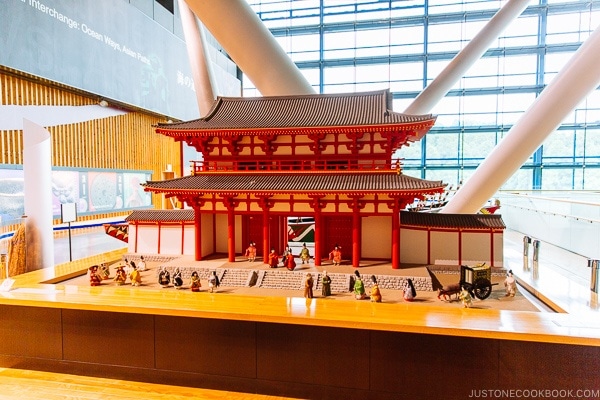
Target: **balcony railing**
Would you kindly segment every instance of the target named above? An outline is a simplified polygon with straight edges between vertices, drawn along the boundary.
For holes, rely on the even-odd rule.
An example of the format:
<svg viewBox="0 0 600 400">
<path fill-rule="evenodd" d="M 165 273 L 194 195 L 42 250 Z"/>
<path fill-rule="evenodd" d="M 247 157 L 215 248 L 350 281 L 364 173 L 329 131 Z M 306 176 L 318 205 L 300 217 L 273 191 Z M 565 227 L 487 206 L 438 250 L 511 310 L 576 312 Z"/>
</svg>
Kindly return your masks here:
<svg viewBox="0 0 600 400">
<path fill-rule="evenodd" d="M 314 172 L 325 171 L 389 171 L 401 172 L 401 159 L 394 159 L 390 161 L 382 160 L 338 161 L 340 160 L 300 160 L 296 161 L 282 160 L 275 160 L 267 162 L 263 161 L 191 161 L 191 174 L 197 174 L 215 172 L 252 172 L 256 171 L 269 172 L 314 171 Z"/>
</svg>

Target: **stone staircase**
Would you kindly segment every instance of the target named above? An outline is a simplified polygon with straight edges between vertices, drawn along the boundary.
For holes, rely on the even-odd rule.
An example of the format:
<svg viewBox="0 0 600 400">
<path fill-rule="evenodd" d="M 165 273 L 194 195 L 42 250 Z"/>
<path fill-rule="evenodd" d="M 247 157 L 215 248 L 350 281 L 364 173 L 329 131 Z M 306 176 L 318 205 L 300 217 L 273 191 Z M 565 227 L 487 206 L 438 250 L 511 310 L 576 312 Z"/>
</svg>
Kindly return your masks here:
<svg viewBox="0 0 600 400">
<path fill-rule="evenodd" d="M 296 272 L 283 269 L 265 270 L 254 270 L 231 268 L 206 268 L 190 266 L 176 266 L 171 263 L 162 266 L 173 276 L 175 269 L 178 267 L 186 284 L 189 280 L 193 271 L 197 271 L 201 280 L 206 280 L 216 270 L 222 287 L 256 287 L 270 289 L 303 290 L 306 272 Z M 412 279 L 415 289 L 421 291 L 433 291 L 433 283 L 430 277 L 381 275 L 376 275 L 379 286 L 383 289 L 402 290 L 408 278 Z M 329 273 L 328 274 L 332 280 L 331 287 L 331 293 L 344 293 L 352 291 L 356 275 L 348 273 Z M 313 292 L 320 293 L 322 285 L 322 273 L 311 272 L 314 280 Z M 361 274 L 367 292 L 372 285 L 371 274 Z"/>
<path fill-rule="evenodd" d="M 238 287 L 246 287 L 253 286 L 252 281 L 256 279 L 256 271 L 252 270 L 236 269 L 223 269 L 221 275 L 218 274 L 221 286 Z"/>
</svg>

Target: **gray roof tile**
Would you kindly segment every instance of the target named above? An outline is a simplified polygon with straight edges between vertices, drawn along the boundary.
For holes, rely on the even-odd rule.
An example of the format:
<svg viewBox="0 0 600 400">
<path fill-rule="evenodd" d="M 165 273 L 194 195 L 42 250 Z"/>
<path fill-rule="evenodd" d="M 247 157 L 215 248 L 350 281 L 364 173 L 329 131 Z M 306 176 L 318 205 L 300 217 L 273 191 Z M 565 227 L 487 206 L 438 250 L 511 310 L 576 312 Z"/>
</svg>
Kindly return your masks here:
<svg viewBox="0 0 600 400">
<path fill-rule="evenodd" d="M 434 213 L 407 211 L 401 212 L 401 225 L 405 226 L 409 225 L 422 227 L 441 228 L 453 228 L 476 229 L 488 230 L 491 229 L 505 229 L 506 227 L 500 215 L 494 214 L 456 214 Z"/>
<path fill-rule="evenodd" d="M 429 127 L 433 125 L 435 117 L 430 114 L 422 115 L 407 115 L 392 111 L 392 100 L 389 90 L 373 91 L 375 92 L 286 96 L 244 97 L 218 97 L 208 115 L 199 119 L 176 123 L 158 123 L 158 131 L 202 131 L 250 129 L 266 129 L 273 128 L 290 130 L 286 128 L 300 128 L 392 125 L 422 123 Z"/>
<path fill-rule="evenodd" d="M 183 177 L 165 181 L 148 181 L 144 185 L 149 191 L 168 192 L 175 192 L 192 191 L 200 193 L 255 193 L 259 192 L 272 193 L 323 193 L 386 193 L 390 192 L 407 194 L 416 193 L 434 193 L 442 190 L 445 186 L 442 181 L 428 181 L 393 172 L 350 172 L 322 173 L 313 171 L 302 173 L 209 173 Z"/>
<path fill-rule="evenodd" d="M 147 221 L 152 222 L 156 221 L 167 222 L 171 222 L 194 221 L 194 209 L 186 209 L 182 210 L 176 209 L 178 210 L 134 210 L 130 215 L 125 218 L 126 221 Z"/>
</svg>

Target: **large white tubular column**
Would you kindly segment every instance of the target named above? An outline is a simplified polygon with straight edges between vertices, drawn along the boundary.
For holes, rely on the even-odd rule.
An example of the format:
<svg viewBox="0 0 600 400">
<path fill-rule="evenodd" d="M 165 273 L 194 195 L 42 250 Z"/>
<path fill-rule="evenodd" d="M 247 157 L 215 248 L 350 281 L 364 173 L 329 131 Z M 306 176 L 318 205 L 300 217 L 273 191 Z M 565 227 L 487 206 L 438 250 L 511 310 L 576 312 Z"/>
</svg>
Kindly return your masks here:
<svg viewBox="0 0 600 400">
<path fill-rule="evenodd" d="M 598 68 L 598 55 L 600 51 L 600 27 L 598 27 L 582 45 L 569 61 L 483 162 L 479 166 L 474 173 L 441 211 L 445 213 L 476 213 L 479 209 L 527 160 L 531 155 L 558 126 L 565 117 L 592 91 L 600 84 L 600 68 Z"/>
<path fill-rule="evenodd" d="M 491 45 L 500 35 L 509 24 L 521 14 L 528 4 L 530 0 L 509 0 L 481 30 L 452 60 L 447 66 L 415 99 L 404 112 L 406 114 L 417 115 L 430 113 L 433 108 L 450 90 L 459 79 L 461 79 L 468 70 L 487 50 Z"/>
<path fill-rule="evenodd" d="M 212 69 L 211 64 L 204 37 L 193 13 L 189 8 L 185 0 L 178 0 L 182 23 L 183 31 L 185 38 L 188 55 L 190 61 L 195 90 L 200 113 L 200 117 L 208 114 L 216 98 L 217 88 Z"/>
<path fill-rule="evenodd" d="M 27 271 L 35 270 L 54 266 L 54 248 L 53 225 L 52 192 L 51 159 L 51 142 L 50 133 L 41 126 L 24 119 L 23 124 L 23 159 L 25 210 L 27 216 L 26 231 L 27 254 L 26 259 Z"/>
<path fill-rule="evenodd" d="M 233 60 L 251 80 L 262 95 L 290 95 L 315 94 L 314 90 L 299 70 L 245 0 L 185 0 L 191 9 L 223 47 Z"/>
</svg>

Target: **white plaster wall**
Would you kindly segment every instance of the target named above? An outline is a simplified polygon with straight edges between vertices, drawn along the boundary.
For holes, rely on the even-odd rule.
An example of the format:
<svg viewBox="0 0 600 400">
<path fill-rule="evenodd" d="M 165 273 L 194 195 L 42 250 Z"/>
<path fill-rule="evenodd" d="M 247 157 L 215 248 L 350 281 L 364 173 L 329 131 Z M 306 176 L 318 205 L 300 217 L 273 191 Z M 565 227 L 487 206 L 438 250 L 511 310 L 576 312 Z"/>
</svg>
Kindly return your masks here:
<svg viewBox="0 0 600 400">
<path fill-rule="evenodd" d="M 142 226 L 138 226 L 138 231 L 137 238 L 138 236 L 137 252 L 139 253 L 162 254 L 162 252 L 158 252 L 158 226 L 153 226 L 144 225 Z"/>
<path fill-rule="evenodd" d="M 174 254 L 181 255 L 182 253 L 182 225 L 168 226 L 163 225 L 160 229 L 160 254 Z"/>
<path fill-rule="evenodd" d="M 215 214 L 216 240 L 216 246 L 215 251 L 219 253 L 228 253 L 228 233 L 227 214 Z M 239 214 L 235 218 L 235 253 L 241 253 L 244 245 L 241 241 L 242 241 L 242 229 L 241 231 L 242 218 Z"/>
<path fill-rule="evenodd" d="M 400 263 L 421 264 L 427 264 L 427 253 L 428 249 L 427 240 L 427 230 L 420 230 L 401 228 L 400 233 Z"/>
<path fill-rule="evenodd" d="M 227 231 L 228 233 L 227 224 L 227 214 L 216 214 L 215 217 L 216 240 L 215 247 L 215 251 L 219 253 L 228 253 L 228 244 Z"/>
<path fill-rule="evenodd" d="M 486 262 L 489 266 L 491 259 L 491 237 L 489 232 L 483 233 L 468 232 L 462 234 L 462 260 L 470 262 L 472 261 L 481 262 Z"/>
<path fill-rule="evenodd" d="M 130 224 L 129 223 L 128 230 L 128 253 L 135 253 L 136 251 L 136 233 L 137 229 L 136 225 Z"/>
<path fill-rule="evenodd" d="M 184 234 L 183 255 L 195 255 L 195 229 L 193 224 L 190 223 L 185 225 Z M 212 231 L 210 236 L 212 239 Z"/>
<path fill-rule="evenodd" d="M 494 266 L 499 266 L 497 267 L 503 266 L 504 255 L 503 254 L 504 247 L 503 232 L 499 233 L 494 233 Z"/>
<path fill-rule="evenodd" d="M 387 259 L 391 258 L 391 218 L 384 216 L 372 216 L 362 218 L 362 241 L 361 254 L 362 258 L 383 258 Z"/>
<path fill-rule="evenodd" d="M 431 241 L 430 260 L 432 264 L 435 264 L 437 260 L 458 260 L 459 249 L 458 232 L 439 232 L 431 231 Z M 445 261 L 443 264 L 447 264 Z"/>
<path fill-rule="evenodd" d="M 203 214 L 201 218 L 201 256 L 205 256 L 211 254 L 215 251 L 215 245 L 213 232 L 214 226 L 214 214 Z M 190 243 L 192 249 L 191 254 L 194 254 L 195 240 L 195 236 L 191 238 L 191 245 Z M 192 230 L 192 236 L 194 233 Z"/>
</svg>

